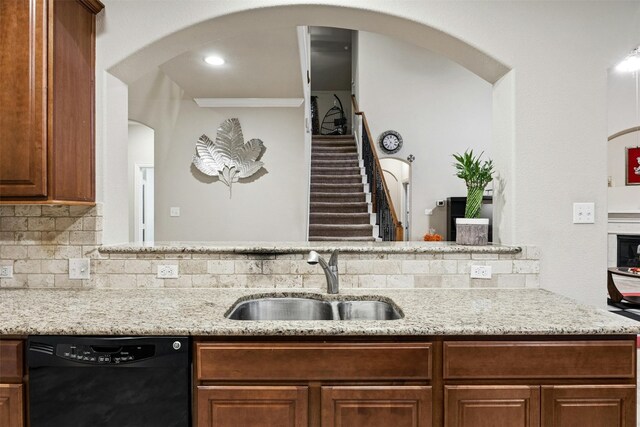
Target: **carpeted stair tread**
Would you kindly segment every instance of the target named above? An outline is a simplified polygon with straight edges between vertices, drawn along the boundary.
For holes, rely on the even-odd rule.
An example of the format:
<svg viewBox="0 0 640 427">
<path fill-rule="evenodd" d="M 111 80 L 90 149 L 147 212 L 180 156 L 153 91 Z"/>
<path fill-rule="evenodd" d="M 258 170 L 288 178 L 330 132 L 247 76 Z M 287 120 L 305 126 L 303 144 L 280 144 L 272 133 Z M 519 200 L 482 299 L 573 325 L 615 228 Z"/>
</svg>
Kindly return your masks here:
<svg viewBox="0 0 640 427">
<path fill-rule="evenodd" d="M 339 184 L 329 183 L 311 183 L 311 192 L 330 193 L 364 193 L 364 184 L 360 183 L 352 184 L 345 184 L 337 183 Z"/>
<path fill-rule="evenodd" d="M 319 166 L 317 167 L 311 167 L 311 177 L 318 175 L 353 175 L 360 174 L 361 170 L 359 166 L 345 167 L 338 168 L 324 167 Z"/>
<path fill-rule="evenodd" d="M 363 184 L 363 179 L 361 175 L 312 175 L 311 180 L 311 185 L 324 183 L 343 184 Z"/>
<path fill-rule="evenodd" d="M 317 224 L 370 224 L 371 214 L 367 213 L 333 213 L 335 212 L 315 213 L 310 213 L 310 224 L 316 225 Z"/>
<path fill-rule="evenodd" d="M 359 160 L 319 160 L 311 159 L 311 168 L 318 167 L 326 167 L 330 166 L 339 167 L 359 167 Z"/>
<path fill-rule="evenodd" d="M 342 202 L 366 202 L 366 195 L 363 193 L 337 193 L 315 192 L 311 192 L 311 201 L 318 201 L 333 202 L 337 203 Z"/>
<path fill-rule="evenodd" d="M 355 148 L 356 144 L 355 140 L 350 140 L 333 141 L 323 140 L 312 140 L 312 148 L 321 148 L 319 147 L 327 148 L 350 147 Z"/>
<path fill-rule="evenodd" d="M 371 237 L 334 237 L 318 236 L 314 236 L 310 235 L 309 237 L 309 241 L 375 241 L 375 238 Z"/>
<path fill-rule="evenodd" d="M 336 203 L 328 202 L 310 202 L 310 214 L 319 213 L 368 213 L 368 204 L 365 202 L 340 202 Z"/>
<path fill-rule="evenodd" d="M 309 227 L 309 235 L 317 236 L 336 237 L 373 237 L 372 234 L 373 226 L 369 224 L 354 225 L 334 224 L 311 224 Z"/>
<path fill-rule="evenodd" d="M 355 137 L 352 135 L 313 135 L 312 138 L 314 140 L 337 140 L 352 139 Z"/>
<path fill-rule="evenodd" d="M 353 160 L 358 161 L 359 159 L 357 153 L 312 153 L 312 161 L 317 160 L 328 160 L 332 161 L 339 160 Z"/>
<path fill-rule="evenodd" d="M 351 146 L 312 146 L 312 154 L 335 153 L 348 153 L 357 154 L 357 149 L 355 145 Z"/>
</svg>

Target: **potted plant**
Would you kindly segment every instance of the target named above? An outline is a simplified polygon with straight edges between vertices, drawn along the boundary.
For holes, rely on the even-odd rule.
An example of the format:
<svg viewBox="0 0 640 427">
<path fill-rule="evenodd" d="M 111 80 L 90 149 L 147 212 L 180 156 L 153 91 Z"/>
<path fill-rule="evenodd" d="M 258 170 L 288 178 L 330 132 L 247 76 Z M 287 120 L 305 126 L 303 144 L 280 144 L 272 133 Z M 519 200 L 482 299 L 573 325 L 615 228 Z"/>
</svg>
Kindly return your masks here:
<svg viewBox="0 0 640 427">
<path fill-rule="evenodd" d="M 466 245 L 486 245 L 488 241 L 488 232 L 489 218 L 479 218 L 484 193 L 486 186 L 493 180 L 493 165 L 492 160 L 481 161 L 482 153 L 478 156 L 474 156 L 473 150 L 468 150 L 461 154 L 452 154 L 455 160 L 456 176 L 464 180 L 467 188 L 467 197 L 465 209 L 465 217 L 456 219 L 456 243 Z"/>
</svg>

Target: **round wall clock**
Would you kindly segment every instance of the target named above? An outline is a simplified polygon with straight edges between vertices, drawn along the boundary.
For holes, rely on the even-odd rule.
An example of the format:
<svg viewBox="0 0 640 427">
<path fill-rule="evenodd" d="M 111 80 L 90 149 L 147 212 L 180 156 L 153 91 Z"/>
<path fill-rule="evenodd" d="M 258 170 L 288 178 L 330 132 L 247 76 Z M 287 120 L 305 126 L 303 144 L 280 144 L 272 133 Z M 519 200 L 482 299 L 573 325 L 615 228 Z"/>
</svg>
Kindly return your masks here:
<svg viewBox="0 0 640 427">
<path fill-rule="evenodd" d="M 379 144 L 381 148 L 385 153 L 389 154 L 393 154 L 399 151 L 402 147 L 403 141 L 401 136 L 397 131 L 389 130 L 382 133 L 379 138 Z"/>
</svg>

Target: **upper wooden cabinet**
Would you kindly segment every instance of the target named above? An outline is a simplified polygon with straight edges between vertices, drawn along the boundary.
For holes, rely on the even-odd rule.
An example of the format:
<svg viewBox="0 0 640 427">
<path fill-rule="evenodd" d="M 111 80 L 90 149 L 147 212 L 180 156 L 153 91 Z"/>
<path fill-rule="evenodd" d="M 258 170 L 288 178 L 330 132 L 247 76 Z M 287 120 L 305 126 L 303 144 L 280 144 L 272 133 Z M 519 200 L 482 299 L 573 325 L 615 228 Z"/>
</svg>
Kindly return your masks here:
<svg viewBox="0 0 640 427">
<path fill-rule="evenodd" d="M 93 203 L 95 198 L 94 97 L 95 16 L 104 6 L 97 0 L 13 0 L 0 2 L 0 76 L 0 195 L 0 202 L 63 203 Z"/>
</svg>

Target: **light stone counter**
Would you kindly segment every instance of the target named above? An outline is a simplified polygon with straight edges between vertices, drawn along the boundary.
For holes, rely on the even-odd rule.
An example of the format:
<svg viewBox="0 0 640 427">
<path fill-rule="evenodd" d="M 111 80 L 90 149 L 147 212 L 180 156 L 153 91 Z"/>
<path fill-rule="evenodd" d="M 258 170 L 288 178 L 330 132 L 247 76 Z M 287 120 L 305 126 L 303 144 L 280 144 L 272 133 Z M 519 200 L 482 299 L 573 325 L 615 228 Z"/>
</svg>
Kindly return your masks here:
<svg viewBox="0 0 640 427">
<path fill-rule="evenodd" d="M 253 289 L 92 289 L 86 290 L 2 289 L 0 293 L 0 336 L 49 334 L 57 335 L 169 335 L 220 336 L 367 335 L 374 336 L 399 335 L 603 335 L 640 333 L 640 323 L 588 306 L 580 305 L 570 299 L 540 289 L 417 289 L 413 290 L 383 289 L 346 289 L 338 298 L 354 297 L 363 299 L 367 296 L 376 295 L 392 299 L 404 313 L 404 319 L 391 321 L 278 321 L 256 322 L 228 320 L 223 316 L 236 300 L 257 294 L 280 295 L 313 295 L 320 297 L 321 292 L 280 291 Z"/>
<path fill-rule="evenodd" d="M 459 245 L 454 242 L 430 242 L 408 241 L 406 242 L 156 242 L 148 244 L 136 244 L 106 245 L 99 248 L 100 252 L 104 254 L 133 254 L 156 253 L 194 253 L 198 254 L 217 253 L 258 254 L 280 254 L 307 253 L 312 250 L 320 252 L 326 252 L 336 249 L 345 253 L 378 253 L 387 254 L 418 253 L 441 254 L 449 253 L 471 254 L 519 254 L 523 249 L 518 246 L 488 245 L 484 246 L 467 246 Z"/>
</svg>

